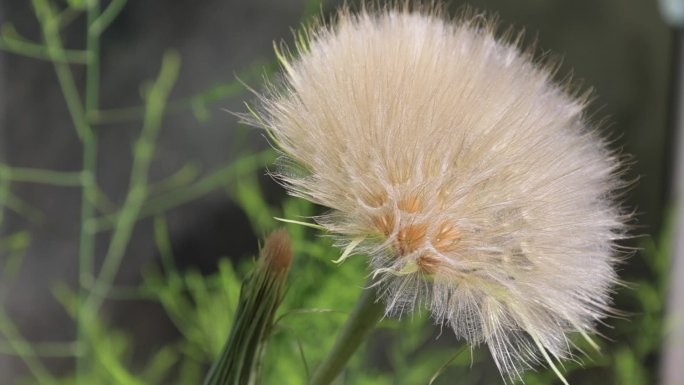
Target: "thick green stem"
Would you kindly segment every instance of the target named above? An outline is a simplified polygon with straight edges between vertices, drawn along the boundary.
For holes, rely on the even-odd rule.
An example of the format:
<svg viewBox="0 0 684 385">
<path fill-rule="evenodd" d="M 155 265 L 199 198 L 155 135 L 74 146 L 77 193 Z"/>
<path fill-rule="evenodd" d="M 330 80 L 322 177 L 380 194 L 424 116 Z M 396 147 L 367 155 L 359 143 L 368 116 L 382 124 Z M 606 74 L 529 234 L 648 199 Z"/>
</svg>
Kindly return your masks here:
<svg viewBox="0 0 684 385">
<path fill-rule="evenodd" d="M 346 365 L 349 359 L 352 355 L 374 329 L 383 316 L 385 311 L 384 303 L 378 302 L 377 291 L 371 287 L 370 289 L 364 289 L 352 313 L 348 319 L 343 329 L 336 340 L 335 344 L 326 357 L 316 370 L 308 385 L 327 385 L 332 383 Z"/>
</svg>

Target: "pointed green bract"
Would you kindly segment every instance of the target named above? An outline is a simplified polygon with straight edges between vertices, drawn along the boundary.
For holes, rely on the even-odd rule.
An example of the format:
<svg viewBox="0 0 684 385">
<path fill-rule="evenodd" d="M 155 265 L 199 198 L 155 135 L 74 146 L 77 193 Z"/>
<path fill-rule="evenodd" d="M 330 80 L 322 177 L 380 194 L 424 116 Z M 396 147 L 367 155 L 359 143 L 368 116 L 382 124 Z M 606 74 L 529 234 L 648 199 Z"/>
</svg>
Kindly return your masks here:
<svg viewBox="0 0 684 385">
<path fill-rule="evenodd" d="M 260 374 L 261 360 L 265 352 L 265 348 L 273 326 L 275 313 L 283 298 L 285 284 L 292 257 L 290 240 L 285 230 L 279 230 L 270 235 L 267 239 L 256 268 L 252 275 L 243 282 L 238 306 L 234 323 L 227 341 L 220 355 L 212 367 L 205 380 L 204 385 L 251 385 L 260 383 Z"/>
</svg>

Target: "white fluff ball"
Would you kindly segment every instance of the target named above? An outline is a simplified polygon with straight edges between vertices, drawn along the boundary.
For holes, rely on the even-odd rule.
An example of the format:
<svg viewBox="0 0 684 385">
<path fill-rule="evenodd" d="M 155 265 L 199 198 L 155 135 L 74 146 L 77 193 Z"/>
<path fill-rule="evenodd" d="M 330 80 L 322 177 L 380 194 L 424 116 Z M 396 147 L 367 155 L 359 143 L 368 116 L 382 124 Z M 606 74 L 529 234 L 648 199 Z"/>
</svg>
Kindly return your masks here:
<svg viewBox="0 0 684 385">
<path fill-rule="evenodd" d="M 615 201 L 616 190 L 621 187 L 618 159 L 588 124 L 584 114 L 587 99 L 576 97 L 552 80 L 552 70 L 539 64 L 512 43 L 494 37 L 491 26 L 479 18 L 445 19 L 438 11 L 391 7 L 383 10 L 341 11 L 333 25 L 314 27 L 299 35 L 297 55 L 279 54 L 285 70 L 283 82 L 272 86 L 251 122 L 266 129 L 284 155 L 286 168 L 278 176 L 291 193 L 332 209 L 317 221 L 340 239 L 348 254 L 367 254 L 390 315 L 411 311 L 418 305 L 428 306 L 436 322 L 451 326 L 456 334 L 472 344 L 487 343 L 499 369 L 513 379 L 535 362 L 546 361 L 558 372 L 552 360 L 571 356 L 568 332 L 591 333 L 595 322 L 609 312 L 610 288 L 615 284 L 616 240 L 625 237 L 624 217 Z"/>
</svg>

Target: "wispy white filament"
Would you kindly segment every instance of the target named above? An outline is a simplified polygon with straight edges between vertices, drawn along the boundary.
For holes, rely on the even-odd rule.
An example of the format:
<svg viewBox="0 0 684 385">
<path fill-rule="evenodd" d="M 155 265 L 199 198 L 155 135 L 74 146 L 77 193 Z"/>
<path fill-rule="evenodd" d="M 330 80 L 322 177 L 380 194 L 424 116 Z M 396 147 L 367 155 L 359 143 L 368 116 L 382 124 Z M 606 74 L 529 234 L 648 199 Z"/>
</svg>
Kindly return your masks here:
<svg viewBox="0 0 684 385">
<path fill-rule="evenodd" d="M 415 11 L 406 7 L 353 13 L 342 11 L 332 26 L 314 28 L 300 35 L 297 55 L 279 53 L 284 69 L 283 80 L 261 98 L 262 105 L 251 122 L 266 129 L 284 156 L 281 179 L 291 193 L 332 209 L 317 222 L 340 238 L 345 258 L 351 254 L 369 254 L 371 266 L 380 283 L 388 314 L 399 314 L 426 305 L 437 322 L 451 326 L 456 334 L 472 344 L 487 343 L 500 370 L 512 378 L 533 364 L 551 361 L 572 355 L 566 335 L 571 332 L 589 333 L 609 309 L 609 290 L 615 282 L 615 241 L 624 237 L 624 219 L 614 201 L 620 163 L 587 123 L 583 113 L 586 102 L 553 82 L 551 70 L 535 63 L 529 54 L 521 53 L 515 44 L 495 39 L 491 27 L 479 17 L 450 22 L 434 11 Z"/>
</svg>

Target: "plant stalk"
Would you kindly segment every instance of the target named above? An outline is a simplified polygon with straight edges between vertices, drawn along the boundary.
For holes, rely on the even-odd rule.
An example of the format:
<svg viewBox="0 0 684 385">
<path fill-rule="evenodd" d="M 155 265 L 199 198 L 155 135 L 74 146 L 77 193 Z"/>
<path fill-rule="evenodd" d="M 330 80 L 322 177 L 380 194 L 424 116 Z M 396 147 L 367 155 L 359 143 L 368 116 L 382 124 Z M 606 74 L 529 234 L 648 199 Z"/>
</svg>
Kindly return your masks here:
<svg viewBox="0 0 684 385">
<path fill-rule="evenodd" d="M 89 290 L 92 286 L 94 271 L 95 245 L 94 232 L 89 228 L 88 224 L 95 212 L 94 199 L 96 188 L 97 150 L 98 138 L 93 126 L 83 117 L 84 122 L 81 129 L 83 155 L 82 168 L 84 176 L 82 190 L 80 219 L 81 223 L 79 246 L 79 307 L 77 315 L 77 344 L 80 349 L 76 357 L 76 384 L 82 384 L 91 361 L 90 346 L 86 343 L 89 325 L 88 320 L 90 316 L 89 310 L 85 305 Z M 100 44 L 99 37 L 89 32 L 89 27 L 99 15 L 100 9 L 100 0 L 95 0 L 90 3 L 87 9 L 86 46 L 90 59 L 86 67 L 86 76 L 84 98 L 84 116 L 87 116 L 90 111 L 98 109 L 99 104 L 100 60 Z"/>
<path fill-rule="evenodd" d="M 385 313 L 385 306 L 378 298 L 377 291 L 374 287 L 363 290 L 361 295 L 345 325 L 338 337 L 333 347 L 323 361 L 318 367 L 310 380 L 309 385 L 327 385 L 332 383 L 346 365 L 351 356 L 366 339 L 383 317 Z"/>
</svg>

